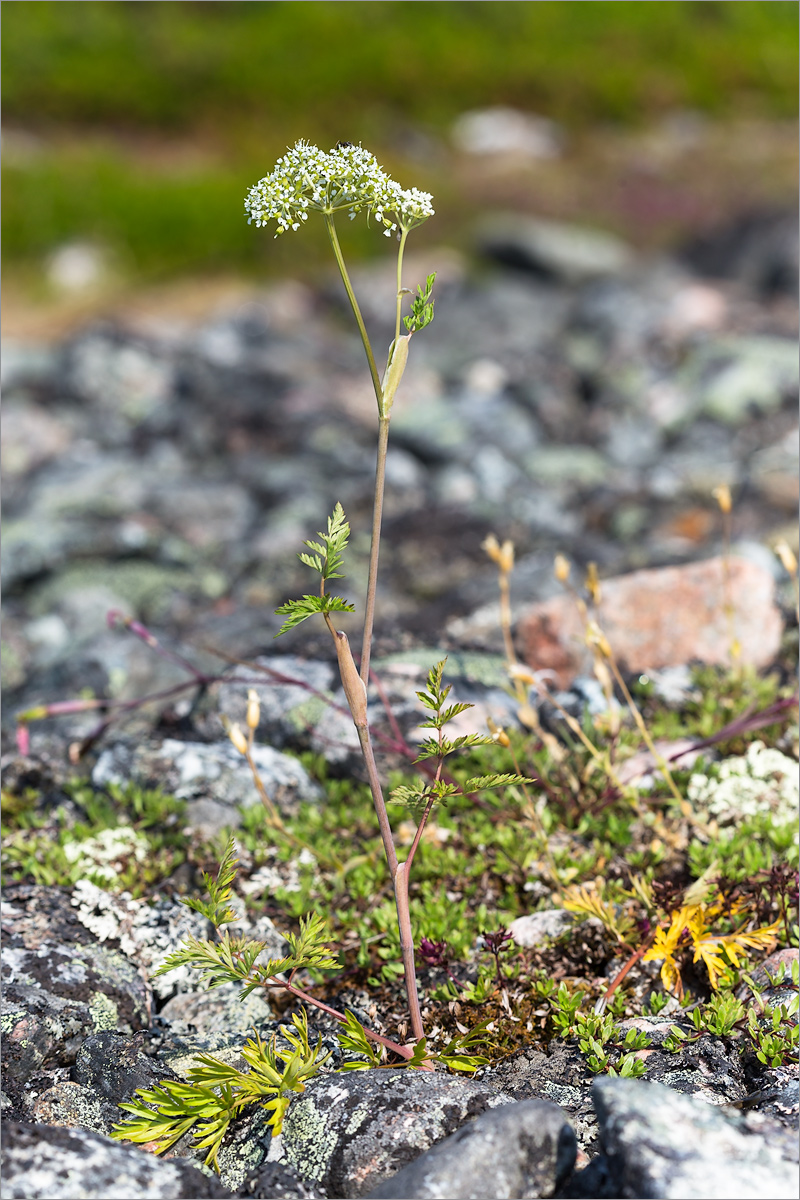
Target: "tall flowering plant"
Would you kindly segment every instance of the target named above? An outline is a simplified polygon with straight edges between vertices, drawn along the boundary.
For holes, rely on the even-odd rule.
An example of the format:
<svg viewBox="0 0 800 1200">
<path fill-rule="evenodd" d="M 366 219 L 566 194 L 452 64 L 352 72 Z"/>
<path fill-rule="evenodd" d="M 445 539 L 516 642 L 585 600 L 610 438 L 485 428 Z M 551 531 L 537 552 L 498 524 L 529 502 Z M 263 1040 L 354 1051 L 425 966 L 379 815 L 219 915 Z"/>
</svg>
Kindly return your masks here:
<svg viewBox="0 0 800 1200">
<path fill-rule="evenodd" d="M 340 577 L 350 528 L 338 503 L 318 541 L 307 541 L 299 559 L 320 576 L 318 591 L 288 602 L 276 611 L 285 617 L 281 633 L 318 614 L 324 619 L 336 648 L 342 684 L 358 734 L 394 890 L 411 1027 L 418 1044 L 425 1045 L 417 987 L 409 903 L 409 872 L 432 807 L 460 789 L 442 777 L 445 757 L 456 750 L 493 739 L 476 734 L 449 741 L 443 728 L 470 704 L 446 704 L 450 688 L 442 685 L 443 662 L 430 671 L 425 690 L 416 693 L 429 715 L 424 724 L 432 733 L 422 741 L 418 760 L 434 759 L 427 778 L 414 786 L 396 788 L 391 798 L 419 812 L 416 832 L 405 860 L 399 862 L 371 740 L 366 706 L 373 630 L 389 427 L 393 402 L 406 366 L 411 337 L 433 321 L 433 272 L 411 297 L 409 314 L 402 316 L 403 297 L 411 294 L 402 284 L 403 256 L 409 232 L 433 215 L 432 196 L 415 188 L 404 189 L 386 174 L 373 155 L 360 146 L 342 142 L 327 152 L 301 140 L 279 160 L 272 172 L 251 188 L 244 203 L 249 220 L 259 226 L 276 223 L 276 236 L 301 229 L 311 211 L 321 214 L 362 341 L 376 398 L 378 413 L 378 441 L 370 558 L 360 661 L 357 667 L 346 634 L 334 626 L 333 613 L 354 610 L 345 600 L 326 591 L 328 582 Z M 388 349 L 384 370 L 380 374 L 342 253 L 335 223 L 336 214 L 346 212 L 351 220 L 363 213 L 397 241 L 395 336 Z M 466 781 L 465 792 L 522 781 L 520 776 L 489 776 Z"/>
</svg>

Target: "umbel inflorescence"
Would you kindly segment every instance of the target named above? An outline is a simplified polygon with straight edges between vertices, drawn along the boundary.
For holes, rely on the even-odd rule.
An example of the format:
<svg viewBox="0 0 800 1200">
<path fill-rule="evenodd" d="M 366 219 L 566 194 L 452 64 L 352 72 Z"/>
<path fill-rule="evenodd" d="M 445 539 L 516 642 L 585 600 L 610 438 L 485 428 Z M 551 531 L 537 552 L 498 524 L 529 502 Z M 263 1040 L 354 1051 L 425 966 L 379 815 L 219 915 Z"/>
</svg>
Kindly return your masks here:
<svg viewBox="0 0 800 1200">
<path fill-rule="evenodd" d="M 328 214 L 347 209 L 352 220 L 362 210 L 385 226 L 386 237 L 399 228 L 407 232 L 433 215 L 432 196 L 415 188 L 404 189 L 381 168 L 374 155 L 359 145 L 340 143 L 327 153 L 308 142 L 300 140 L 277 163 L 271 174 L 261 179 L 250 190 L 244 203 L 248 221 L 262 227 L 273 219 L 278 223 L 276 236 L 289 230 L 297 230 L 307 219 L 309 209 Z"/>
</svg>

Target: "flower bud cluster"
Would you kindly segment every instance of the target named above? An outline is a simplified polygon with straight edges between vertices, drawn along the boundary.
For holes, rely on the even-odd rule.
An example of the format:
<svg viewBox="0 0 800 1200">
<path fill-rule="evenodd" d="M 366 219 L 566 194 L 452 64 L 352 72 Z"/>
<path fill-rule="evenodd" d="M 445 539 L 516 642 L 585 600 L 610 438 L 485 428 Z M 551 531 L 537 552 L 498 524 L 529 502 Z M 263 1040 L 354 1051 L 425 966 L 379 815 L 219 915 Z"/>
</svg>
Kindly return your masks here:
<svg viewBox="0 0 800 1200">
<path fill-rule="evenodd" d="M 340 210 L 348 210 L 351 219 L 364 209 L 384 226 L 386 237 L 400 227 L 407 231 L 433 215 L 432 196 L 415 188 L 404 190 L 384 172 L 373 155 L 360 146 L 341 143 L 327 153 L 302 139 L 278 161 L 273 171 L 250 189 L 245 201 L 245 211 L 249 222 L 263 227 L 273 218 L 277 223 L 277 236 L 289 230 L 297 230 L 307 219 L 309 210 L 331 214 Z"/>
</svg>

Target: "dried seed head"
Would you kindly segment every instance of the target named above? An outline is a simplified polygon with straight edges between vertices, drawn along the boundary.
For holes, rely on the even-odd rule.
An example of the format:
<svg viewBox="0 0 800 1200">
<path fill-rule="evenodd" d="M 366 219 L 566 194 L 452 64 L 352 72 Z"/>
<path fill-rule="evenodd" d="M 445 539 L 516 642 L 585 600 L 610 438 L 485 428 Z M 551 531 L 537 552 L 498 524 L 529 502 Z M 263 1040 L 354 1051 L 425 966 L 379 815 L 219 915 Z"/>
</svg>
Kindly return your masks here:
<svg viewBox="0 0 800 1200">
<path fill-rule="evenodd" d="M 499 565 L 500 557 L 500 546 L 495 534 L 489 534 L 482 543 L 481 547 L 490 558 L 494 562 Z"/>
<path fill-rule="evenodd" d="M 514 543 L 510 540 L 505 540 L 500 549 L 500 555 L 499 566 L 501 571 L 505 574 L 510 574 L 514 566 Z"/>
<path fill-rule="evenodd" d="M 246 718 L 246 722 L 249 729 L 254 731 L 258 726 L 260 718 L 260 700 L 257 692 L 253 689 L 248 689 L 248 698 Z"/>
<path fill-rule="evenodd" d="M 788 544 L 785 540 L 779 540 L 774 547 L 774 552 L 788 574 L 793 575 L 797 573 L 798 567 L 798 563 L 797 558 Z"/>
<path fill-rule="evenodd" d="M 728 485 L 723 484 L 716 487 L 712 490 L 712 496 L 716 499 L 721 511 L 726 514 L 730 513 L 732 509 L 732 499 L 730 489 Z"/>
<path fill-rule="evenodd" d="M 597 564 L 591 561 L 587 566 L 587 570 L 585 582 L 586 589 L 589 594 L 591 601 L 595 606 L 599 605 L 601 597 L 600 581 L 597 572 Z"/>
<path fill-rule="evenodd" d="M 227 733 L 230 740 L 237 751 L 245 757 L 249 750 L 247 739 L 238 724 L 234 723 L 227 728 Z"/>
<path fill-rule="evenodd" d="M 611 648 L 607 638 L 596 622 L 592 621 L 588 623 L 586 631 L 586 643 L 590 648 L 595 649 L 605 658 L 610 660 L 612 656 Z"/>
<path fill-rule="evenodd" d="M 554 573 L 555 577 L 560 583 L 565 584 L 568 580 L 571 569 L 571 563 L 563 554 L 557 554 L 554 561 Z"/>
</svg>

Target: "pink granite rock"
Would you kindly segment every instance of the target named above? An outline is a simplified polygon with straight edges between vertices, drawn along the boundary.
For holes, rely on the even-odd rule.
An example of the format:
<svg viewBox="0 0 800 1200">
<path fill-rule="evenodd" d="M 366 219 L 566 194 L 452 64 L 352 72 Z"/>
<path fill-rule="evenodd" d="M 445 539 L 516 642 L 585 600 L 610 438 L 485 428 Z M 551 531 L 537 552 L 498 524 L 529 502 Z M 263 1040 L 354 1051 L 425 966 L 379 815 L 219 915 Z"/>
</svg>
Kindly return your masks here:
<svg viewBox="0 0 800 1200">
<path fill-rule="evenodd" d="M 728 597 L 733 611 L 727 614 L 723 558 L 675 567 L 640 571 L 601 582 L 601 603 L 593 615 L 607 637 L 622 669 L 646 670 L 687 663 L 694 660 L 723 665 L 730 662 L 732 631 L 740 646 L 740 662 L 760 667 L 770 664 L 779 649 L 782 627 L 781 615 L 774 601 L 774 579 L 766 569 L 748 560 L 730 557 Z M 535 670 L 552 670 L 560 686 L 565 686 L 578 674 L 591 672 L 591 656 L 585 644 L 585 623 L 573 599 L 566 595 L 533 606 L 521 614 L 516 625 L 516 641 L 522 657 Z"/>
</svg>

